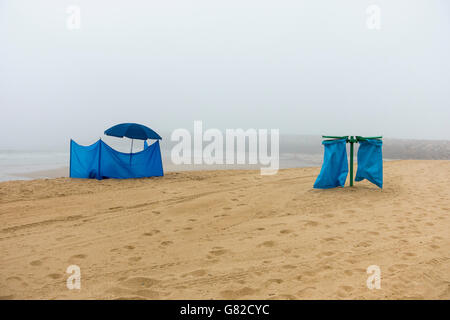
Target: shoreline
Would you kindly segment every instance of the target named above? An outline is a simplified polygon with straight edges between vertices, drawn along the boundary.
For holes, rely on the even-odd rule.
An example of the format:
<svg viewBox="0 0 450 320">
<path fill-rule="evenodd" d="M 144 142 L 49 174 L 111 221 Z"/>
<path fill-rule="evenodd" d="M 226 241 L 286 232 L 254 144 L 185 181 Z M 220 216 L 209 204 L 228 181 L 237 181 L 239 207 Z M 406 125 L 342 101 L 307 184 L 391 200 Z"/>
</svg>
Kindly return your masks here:
<svg viewBox="0 0 450 320">
<path fill-rule="evenodd" d="M 260 170 L 261 166 L 259 165 L 250 165 L 246 164 L 242 165 L 193 165 L 195 164 L 187 165 L 173 165 L 163 164 L 164 171 L 165 173 L 174 172 L 206 171 L 218 171 L 241 170 Z M 69 166 L 52 169 L 29 171 L 30 172 L 14 173 L 8 174 L 12 177 L 16 177 L 18 179 L 0 180 L 0 183 L 10 181 L 29 181 L 39 179 L 69 178 Z M 309 164 L 304 164 L 300 166 L 282 166 L 279 170 L 302 168 L 309 168 L 320 167 L 322 164 L 311 163 Z M 383 159 L 384 162 L 405 161 L 422 161 L 420 160 L 412 160 L 390 159 Z M 432 161 L 447 161 L 445 160 L 429 160 Z"/>
<path fill-rule="evenodd" d="M 261 166 L 259 165 L 246 165 L 248 164 L 240 165 L 193 165 L 168 165 L 164 165 L 164 173 L 177 172 L 204 171 L 218 171 L 241 170 L 260 170 Z M 1 181 L 0 182 L 15 181 L 27 181 L 39 179 L 69 178 L 69 167 L 54 168 L 56 169 L 41 170 L 19 173 L 12 173 L 9 175 L 19 178 L 17 179 L 13 179 Z M 311 165 L 307 165 L 295 167 L 288 167 L 280 168 L 279 170 L 295 168 L 301 168 L 314 167 L 318 166 L 313 164 Z"/>
</svg>

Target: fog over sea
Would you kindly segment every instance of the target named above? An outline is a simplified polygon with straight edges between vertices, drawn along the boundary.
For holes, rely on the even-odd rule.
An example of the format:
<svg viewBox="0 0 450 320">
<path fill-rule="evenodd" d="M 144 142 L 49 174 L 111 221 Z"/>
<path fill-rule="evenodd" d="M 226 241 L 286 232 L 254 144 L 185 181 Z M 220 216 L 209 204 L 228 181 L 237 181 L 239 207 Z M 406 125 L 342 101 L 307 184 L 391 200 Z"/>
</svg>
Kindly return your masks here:
<svg viewBox="0 0 450 320">
<path fill-rule="evenodd" d="M 69 142 L 66 147 L 60 147 L 48 150 L 23 150 L 19 147 L 14 150 L 0 150 L 0 181 L 17 180 L 26 180 L 40 178 L 52 178 L 68 176 L 69 158 Z M 315 166 L 321 166 L 323 154 L 320 136 L 294 135 L 281 135 L 279 144 L 280 160 L 279 165 L 280 169 L 289 168 Z M 437 159 L 450 160 L 450 140 L 416 140 L 384 139 L 383 156 L 385 160 L 406 159 Z M 161 142 L 161 150 L 165 172 L 189 170 L 243 169 L 259 169 L 262 165 L 208 165 L 204 164 L 198 165 L 174 165 L 171 160 L 171 148 L 179 142 L 170 141 L 170 134 L 166 134 Z M 116 150 L 129 153 L 132 140 L 102 136 L 103 140 Z M 134 140 L 133 152 L 140 152 L 143 148 L 143 141 Z M 83 145 L 88 145 L 93 143 L 97 140 L 93 139 L 89 141 L 76 141 Z M 209 143 L 204 142 L 203 148 Z M 248 155 L 246 158 L 248 163 Z M 356 146 L 355 155 L 357 150 Z"/>
</svg>

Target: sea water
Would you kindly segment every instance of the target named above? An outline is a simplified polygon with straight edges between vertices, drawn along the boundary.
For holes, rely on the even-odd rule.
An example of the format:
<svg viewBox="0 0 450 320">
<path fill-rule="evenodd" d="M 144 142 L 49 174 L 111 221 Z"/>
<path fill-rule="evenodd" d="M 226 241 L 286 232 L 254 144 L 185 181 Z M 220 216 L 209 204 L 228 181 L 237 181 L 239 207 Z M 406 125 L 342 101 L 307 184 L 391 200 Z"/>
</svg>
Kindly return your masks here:
<svg viewBox="0 0 450 320">
<path fill-rule="evenodd" d="M 0 151 L 0 181 L 23 179 L 29 179 L 26 174 L 33 172 L 46 170 L 50 170 L 67 167 L 69 162 L 69 153 L 60 151 Z"/>
<path fill-rule="evenodd" d="M 0 181 L 17 180 L 24 180 L 40 178 L 54 178 L 68 175 L 68 170 L 70 159 L 69 153 L 70 149 L 69 145 L 52 151 L 23 151 L 25 150 L 8 151 L 0 150 Z M 167 139 L 161 141 L 161 151 L 164 171 L 205 170 L 246 169 L 259 170 L 260 165 L 209 165 L 205 164 L 193 165 L 176 165 L 172 163 L 171 157 L 171 153 L 174 143 Z M 320 153 L 300 153 L 292 152 L 293 149 L 302 150 L 301 145 L 294 144 L 295 148 L 291 146 L 286 147 L 280 146 L 280 158 L 279 165 L 280 169 L 287 168 L 317 166 L 321 165 L 323 156 L 319 145 Z M 131 148 L 131 140 L 104 136 L 102 140 L 119 152 L 129 153 Z M 133 152 L 137 152 L 142 151 L 144 145 L 142 140 L 134 140 L 133 145 Z M 76 141 L 83 145 L 89 145 L 97 141 Z M 248 164 L 248 154 L 245 154 L 246 162 Z"/>
<path fill-rule="evenodd" d="M 67 175 L 70 160 L 69 151 L 0 151 L 0 181 L 17 180 L 27 180 L 37 178 L 51 178 Z M 260 165 L 241 165 L 237 166 L 223 165 L 208 165 L 204 164 L 196 165 L 176 165 L 172 163 L 170 156 L 171 150 L 161 149 L 164 171 L 205 170 L 236 169 L 258 169 Z M 322 155 L 316 154 L 280 153 L 280 169 L 289 168 L 315 166 L 321 166 Z M 134 152 L 141 151 L 143 147 L 132 148 Z M 122 148 L 117 148 L 122 152 L 127 152 Z M 54 170 L 56 172 L 45 172 Z"/>
</svg>

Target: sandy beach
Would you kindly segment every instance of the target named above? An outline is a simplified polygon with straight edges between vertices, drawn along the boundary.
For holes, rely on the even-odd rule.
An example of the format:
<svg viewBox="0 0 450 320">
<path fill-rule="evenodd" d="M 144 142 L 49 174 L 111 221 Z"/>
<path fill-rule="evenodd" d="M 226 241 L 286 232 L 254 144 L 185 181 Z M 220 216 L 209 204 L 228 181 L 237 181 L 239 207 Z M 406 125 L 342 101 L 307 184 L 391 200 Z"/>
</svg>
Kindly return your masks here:
<svg viewBox="0 0 450 320">
<path fill-rule="evenodd" d="M 384 162 L 385 189 L 381 190 L 366 181 L 357 183 L 355 187 L 324 190 L 311 189 L 320 168 L 283 169 L 275 176 L 260 176 L 259 171 L 244 170 L 172 172 L 161 178 L 98 181 L 66 178 L 0 182 L 0 299 L 370 299 L 450 299 L 450 161 L 404 161 Z M 66 286 L 68 265 L 78 265 L 81 271 L 81 290 L 69 290 Z M 366 268 L 375 264 L 381 268 L 381 289 L 368 290 Z"/>
</svg>

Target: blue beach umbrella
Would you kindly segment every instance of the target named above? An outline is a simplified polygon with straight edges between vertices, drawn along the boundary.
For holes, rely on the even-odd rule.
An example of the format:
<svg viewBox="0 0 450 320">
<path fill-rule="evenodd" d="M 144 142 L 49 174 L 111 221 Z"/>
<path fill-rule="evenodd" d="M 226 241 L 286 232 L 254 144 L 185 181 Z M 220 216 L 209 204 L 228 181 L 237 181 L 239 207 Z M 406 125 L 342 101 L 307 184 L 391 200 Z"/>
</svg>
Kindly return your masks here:
<svg viewBox="0 0 450 320">
<path fill-rule="evenodd" d="M 130 156 L 130 164 L 131 162 L 131 157 L 133 145 L 133 139 L 144 140 L 151 139 L 158 140 L 162 139 L 157 133 L 148 127 L 140 124 L 134 123 L 123 123 L 114 126 L 106 130 L 105 130 L 104 134 L 110 136 L 120 137 L 121 138 L 126 137 L 132 139 L 131 145 Z"/>
</svg>

